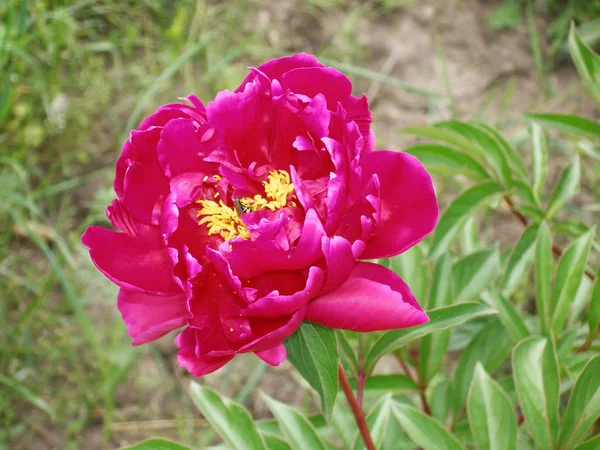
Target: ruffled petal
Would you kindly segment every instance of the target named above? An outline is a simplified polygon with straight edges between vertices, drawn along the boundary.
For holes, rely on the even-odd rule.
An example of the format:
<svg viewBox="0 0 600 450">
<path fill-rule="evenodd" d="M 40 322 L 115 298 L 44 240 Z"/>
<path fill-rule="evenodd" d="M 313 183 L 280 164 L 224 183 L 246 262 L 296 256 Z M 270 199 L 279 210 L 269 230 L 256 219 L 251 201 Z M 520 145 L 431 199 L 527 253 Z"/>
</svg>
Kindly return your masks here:
<svg viewBox="0 0 600 450">
<path fill-rule="evenodd" d="M 286 348 L 283 343 L 282 343 L 269 349 L 255 352 L 256 356 L 268 364 L 273 366 L 277 366 L 286 360 L 287 354 Z"/>
<path fill-rule="evenodd" d="M 158 296 L 122 288 L 119 292 L 117 304 L 119 310 L 128 329 L 129 334 L 133 341 L 131 345 L 140 345 L 157 339 L 171 331 L 184 326 L 189 314 L 186 305 L 186 298 L 183 293 L 165 296 Z"/>
<path fill-rule="evenodd" d="M 197 377 L 209 374 L 219 369 L 232 359 L 235 355 L 215 356 L 198 355 L 196 351 L 197 343 L 197 337 L 198 331 L 188 327 L 175 338 L 175 343 L 179 349 L 177 359 L 179 365 L 189 371 L 192 375 Z"/>
<path fill-rule="evenodd" d="M 332 111 L 336 111 L 338 102 L 344 103 L 350 96 L 352 89 L 352 85 L 349 79 L 342 73 L 330 67 L 307 67 L 290 70 L 281 77 L 281 85 L 283 89 L 290 89 L 293 93 L 305 95 L 311 98 L 321 94 L 326 98 L 328 109 Z"/>
<path fill-rule="evenodd" d="M 368 181 L 374 173 L 378 175 L 380 186 L 380 193 L 381 211 L 376 235 L 368 241 L 362 258 L 369 259 L 381 258 L 393 256 L 403 252 L 419 242 L 433 230 L 438 218 L 438 206 L 431 178 L 421 163 L 413 156 L 405 153 L 379 150 L 365 155 L 361 160 L 363 182 Z"/>
<path fill-rule="evenodd" d="M 407 285 L 392 271 L 377 264 L 358 262 L 345 283 L 334 291 L 314 300 L 308 305 L 305 319 L 316 322 L 330 328 L 336 328 L 362 332 L 367 332 L 409 327 L 426 323 L 429 319 L 426 313 L 422 311 Z"/>
</svg>

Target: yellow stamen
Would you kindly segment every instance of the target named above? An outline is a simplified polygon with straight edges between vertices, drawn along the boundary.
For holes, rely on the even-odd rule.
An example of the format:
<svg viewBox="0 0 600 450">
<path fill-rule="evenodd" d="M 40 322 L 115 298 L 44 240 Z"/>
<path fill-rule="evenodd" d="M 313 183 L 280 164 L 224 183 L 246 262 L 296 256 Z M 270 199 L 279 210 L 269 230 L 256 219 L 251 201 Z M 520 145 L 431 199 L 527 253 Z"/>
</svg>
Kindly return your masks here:
<svg viewBox="0 0 600 450">
<path fill-rule="evenodd" d="M 202 208 L 197 214 L 197 218 L 203 216 L 198 225 L 207 224 L 209 235 L 220 234 L 226 241 L 238 236 L 248 240 L 251 236 L 239 215 L 237 210 L 228 206 L 221 200 L 217 202 L 210 200 L 197 200 Z M 270 171 L 267 180 L 263 184 L 265 196 L 257 195 L 252 198 L 236 198 L 240 205 L 255 211 L 267 209 L 273 211 L 289 206 L 296 206 L 294 192 L 294 187 L 291 181 L 289 173 L 283 170 Z M 219 175 L 215 175 L 214 179 L 220 179 Z"/>
</svg>

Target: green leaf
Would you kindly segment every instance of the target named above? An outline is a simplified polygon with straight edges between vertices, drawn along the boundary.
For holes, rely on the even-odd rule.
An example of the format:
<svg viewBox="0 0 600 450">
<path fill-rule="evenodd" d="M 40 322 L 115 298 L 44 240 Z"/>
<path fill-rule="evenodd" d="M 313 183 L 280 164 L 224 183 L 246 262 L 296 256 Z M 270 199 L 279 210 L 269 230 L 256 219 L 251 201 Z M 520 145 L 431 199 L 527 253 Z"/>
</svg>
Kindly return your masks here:
<svg viewBox="0 0 600 450">
<path fill-rule="evenodd" d="M 346 370 L 350 371 L 350 373 L 355 373 L 358 369 L 358 363 L 357 358 L 355 352 L 350 343 L 348 335 L 352 334 L 353 332 L 344 330 L 340 330 L 336 330 L 336 335 L 339 346 L 341 350 L 340 356 L 340 360 Z"/>
<path fill-rule="evenodd" d="M 489 175 L 483 166 L 473 158 L 461 152 L 446 146 L 431 144 L 422 144 L 405 149 L 404 152 L 411 154 L 419 159 L 430 171 L 451 174 L 459 173 L 477 181 L 489 179 Z"/>
<path fill-rule="evenodd" d="M 452 390 L 455 414 L 461 410 L 466 399 L 473 375 L 477 363 L 481 363 L 488 372 L 493 373 L 510 354 L 512 346 L 512 340 L 509 334 L 499 320 L 495 319 L 488 324 L 476 335 L 473 338 L 461 355 L 456 368 L 455 373 Z"/>
<path fill-rule="evenodd" d="M 268 433 L 260 433 L 263 439 L 268 450 L 292 450 L 288 443 L 279 437 Z"/>
<path fill-rule="evenodd" d="M 510 188 L 512 184 L 511 171 L 504 150 L 492 135 L 485 129 L 480 127 L 476 124 L 467 123 L 456 121 L 437 122 L 436 127 L 451 130 L 462 135 L 475 145 L 479 154 L 483 156 L 486 161 L 488 166 L 493 170 L 499 183 L 506 188 Z"/>
<path fill-rule="evenodd" d="M 446 251 L 468 218 L 481 206 L 493 196 L 500 192 L 498 184 L 492 181 L 479 184 L 468 189 L 461 194 L 452 202 L 439 221 L 434 232 L 433 242 L 429 252 L 428 259 L 434 259 L 438 257 Z"/>
<path fill-rule="evenodd" d="M 523 320 L 522 314 L 517 311 L 514 305 L 501 295 L 492 295 L 493 303 L 498 310 L 499 319 L 502 323 L 509 333 L 513 341 L 517 342 L 530 335 L 529 329 L 528 329 Z"/>
<path fill-rule="evenodd" d="M 378 360 L 385 354 L 401 347 L 412 340 L 420 338 L 429 334 L 435 331 L 442 330 L 457 326 L 462 324 L 477 317 L 492 315 L 498 313 L 495 310 L 481 304 L 475 303 L 465 303 L 436 309 L 427 312 L 431 320 L 427 324 L 405 329 L 392 330 L 385 333 L 376 341 L 367 356 L 365 364 L 365 373 L 370 374 Z"/>
<path fill-rule="evenodd" d="M 596 273 L 596 278 L 592 292 L 591 297 L 589 310 L 588 315 L 588 322 L 590 335 L 596 333 L 600 326 L 600 268 L 597 274 Z"/>
<path fill-rule="evenodd" d="M 335 331 L 317 324 L 305 321 L 285 342 L 288 359 L 301 375 L 320 396 L 323 414 L 327 420 L 330 416 L 333 410 L 338 389 L 338 371 L 339 359 Z"/>
<path fill-rule="evenodd" d="M 415 382 L 409 377 L 403 374 L 385 374 L 381 375 L 371 375 L 367 380 L 364 387 L 365 395 L 370 393 L 379 396 L 386 393 L 391 393 L 395 395 L 400 394 L 405 394 L 413 392 L 419 392 L 419 389 Z M 350 384 L 354 389 L 356 386 L 356 381 L 351 379 Z"/>
<path fill-rule="evenodd" d="M 463 450 L 463 448 L 456 438 L 438 422 L 412 406 L 395 402 L 393 409 L 393 413 L 410 438 L 414 442 L 425 450 Z"/>
<path fill-rule="evenodd" d="M 392 397 L 391 393 L 388 393 L 379 400 L 366 417 L 366 421 L 374 444 L 376 448 L 380 448 L 385 438 L 388 424 L 389 423 L 392 410 Z M 363 441 L 358 431 L 355 436 L 353 448 L 355 450 L 365 449 Z"/>
<path fill-rule="evenodd" d="M 162 439 L 150 439 L 139 443 L 132 446 L 123 448 L 123 450 L 189 450 L 189 448 L 171 441 L 169 441 Z"/>
<path fill-rule="evenodd" d="M 491 378 L 481 364 L 477 362 L 467 401 L 467 410 L 471 430 L 479 450 L 515 450 L 517 441 L 517 419 L 510 399 L 499 384 Z"/>
<path fill-rule="evenodd" d="M 558 364 L 553 342 L 545 338 L 535 338 L 531 337 L 519 342 L 513 353 L 513 374 L 519 400 L 526 424 L 538 448 L 545 449 L 555 448 L 558 441 L 559 421 L 558 407 L 559 403 L 559 379 Z"/>
<path fill-rule="evenodd" d="M 268 407 L 275 417 L 291 448 L 295 450 L 315 449 L 316 450 L 325 450 L 325 445 L 319 437 L 310 422 L 297 410 L 278 401 L 264 394 L 262 395 Z"/>
<path fill-rule="evenodd" d="M 600 448 L 600 435 L 597 436 L 588 440 L 581 444 L 581 445 L 577 446 L 575 450 L 599 450 Z"/>
<path fill-rule="evenodd" d="M 600 57 L 596 54 L 582 41 L 578 35 L 574 24 L 572 24 L 569 35 L 569 50 L 577 68 L 581 76 L 589 91 L 594 98 L 598 106 L 600 106 Z"/>
<path fill-rule="evenodd" d="M 600 415 L 600 356 L 597 355 L 588 362 L 576 382 L 570 397 L 566 411 L 564 415 L 563 426 L 560 436 L 559 444 L 561 448 L 571 448 L 578 443 Z"/>
<path fill-rule="evenodd" d="M 421 246 L 415 246 L 399 255 L 391 258 L 391 269 L 399 275 L 410 287 L 411 291 L 416 298 L 423 302 L 421 305 L 424 308 L 428 307 L 425 302 L 428 288 L 428 275 L 427 266 L 424 261 L 425 257 Z"/>
<path fill-rule="evenodd" d="M 451 330 L 441 330 L 436 333 L 424 336 L 421 342 L 419 357 L 419 373 L 422 381 L 427 382 L 436 371 L 444 357 L 448 346 L 451 334 Z M 429 308 L 435 309 L 452 305 L 452 262 L 449 254 L 444 254 L 438 260 L 435 267 L 432 282 L 433 283 L 430 294 L 428 304 Z"/>
<path fill-rule="evenodd" d="M 448 129 L 440 128 L 436 126 L 417 126 L 403 129 L 402 132 L 406 134 L 413 135 L 429 139 L 431 140 L 445 143 L 459 150 L 478 154 L 479 152 L 478 148 L 473 144 L 464 136 L 462 134 Z"/>
<path fill-rule="evenodd" d="M 591 228 L 588 232 L 579 238 L 567 249 L 559 260 L 553 292 L 552 303 L 554 311 L 553 318 L 553 329 L 557 335 L 562 330 L 568 315 L 570 307 L 574 299 L 584 274 L 586 263 L 595 233 L 595 228 Z"/>
<path fill-rule="evenodd" d="M 478 298 L 481 291 L 488 287 L 498 272 L 500 261 L 497 249 L 493 248 L 479 251 L 466 256 L 455 263 L 452 270 L 454 283 L 455 303 L 462 303 Z"/>
<path fill-rule="evenodd" d="M 561 176 L 551 195 L 546 212 L 546 216 L 549 220 L 579 191 L 580 169 L 579 157 L 577 155 L 573 162 L 562 171 Z"/>
<path fill-rule="evenodd" d="M 519 284 L 525 278 L 528 271 L 533 262 L 535 253 L 535 246 L 539 229 L 539 225 L 535 224 L 529 226 L 523 233 L 520 239 L 511 254 L 506 268 L 501 290 L 502 294 L 506 296 L 510 296 L 515 291 Z"/>
<path fill-rule="evenodd" d="M 551 301 L 552 291 L 552 269 L 553 265 L 552 246 L 552 240 L 549 227 L 545 221 L 540 224 L 537 240 L 535 258 L 536 299 L 537 308 L 541 329 L 543 334 L 547 334 L 550 329 L 550 319 L 552 312 L 552 305 Z"/>
<path fill-rule="evenodd" d="M 18 393 L 32 405 L 48 414 L 48 415 L 52 420 L 56 420 L 56 414 L 53 408 L 44 400 L 33 392 L 17 381 L 0 373 L 0 384 L 4 384 L 4 385 Z M 6 390 L 3 395 L 6 395 Z"/>
<path fill-rule="evenodd" d="M 597 139 L 600 139 L 600 124 L 591 120 L 579 116 L 559 114 L 528 114 L 525 116 L 546 127 L 574 134 L 578 136 L 585 136 Z"/>
<path fill-rule="evenodd" d="M 532 141 L 532 155 L 533 177 L 533 192 L 538 202 L 542 199 L 541 198 L 548 170 L 548 150 L 543 130 L 537 123 L 532 123 L 531 135 Z"/>
<path fill-rule="evenodd" d="M 247 449 L 265 449 L 264 444 L 251 418 L 245 409 L 240 405 L 228 399 L 221 398 L 218 393 L 211 389 L 194 382 L 190 382 L 190 395 L 193 401 L 215 430 L 228 446 L 234 449 L 242 448 Z"/>
<path fill-rule="evenodd" d="M 517 151 L 499 132 L 485 123 L 475 122 L 476 126 L 482 130 L 486 131 L 497 143 L 503 151 L 510 165 L 521 181 L 526 181 L 528 178 L 528 173 Z"/>
</svg>

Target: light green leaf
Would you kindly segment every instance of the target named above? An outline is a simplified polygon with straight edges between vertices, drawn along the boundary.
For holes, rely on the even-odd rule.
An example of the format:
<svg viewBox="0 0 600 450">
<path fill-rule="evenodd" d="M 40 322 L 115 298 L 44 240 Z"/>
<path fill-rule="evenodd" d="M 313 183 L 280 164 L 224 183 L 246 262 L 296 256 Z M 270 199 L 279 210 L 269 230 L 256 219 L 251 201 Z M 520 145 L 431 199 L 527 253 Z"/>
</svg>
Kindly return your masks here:
<svg viewBox="0 0 600 450">
<path fill-rule="evenodd" d="M 476 335 L 473 338 L 461 355 L 456 368 L 452 389 L 454 408 L 455 414 L 461 410 L 466 399 L 473 375 L 477 363 L 481 363 L 488 372 L 493 373 L 510 354 L 512 346 L 512 340 L 509 334 L 500 321 L 494 318 Z"/>
<path fill-rule="evenodd" d="M 532 141 L 532 155 L 533 177 L 533 192 L 538 202 L 542 199 L 541 198 L 548 170 L 548 150 L 543 130 L 537 123 L 532 123 L 531 135 Z"/>
<path fill-rule="evenodd" d="M 123 450 L 189 450 L 189 448 L 171 441 L 169 441 L 162 439 L 150 439 L 139 443 L 132 446 L 123 448 Z"/>
<path fill-rule="evenodd" d="M 545 338 L 535 338 L 531 337 L 519 342 L 513 353 L 513 373 L 516 389 L 527 427 L 538 448 L 545 449 L 555 448 L 558 442 L 559 422 L 558 406 L 559 402 L 559 379 L 558 364 L 553 342 Z"/>
<path fill-rule="evenodd" d="M 527 114 L 526 116 L 543 126 L 574 134 L 579 136 L 583 135 L 591 138 L 600 139 L 600 124 L 591 120 L 579 116 L 559 114 Z"/>
<path fill-rule="evenodd" d="M 580 38 L 577 33 L 574 23 L 573 23 L 570 30 L 569 37 L 569 50 L 577 68 L 581 76 L 589 91 L 600 108 L 600 57 L 591 50 Z"/>
<path fill-rule="evenodd" d="M 552 312 L 552 269 L 553 265 L 552 246 L 552 239 L 549 227 L 545 221 L 540 224 L 537 240 L 535 258 L 536 299 L 536 304 L 542 332 L 544 334 L 548 333 L 550 329 L 550 319 Z"/>
<path fill-rule="evenodd" d="M 420 338 L 427 335 L 432 332 L 446 329 L 460 325 L 477 317 L 492 315 L 497 313 L 497 311 L 481 304 L 475 303 L 465 303 L 436 309 L 427 312 L 431 320 L 427 324 L 405 329 L 392 330 L 385 333 L 376 341 L 367 356 L 365 364 L 365 373 L 370 374 L 374 368 L 376 363 L 383 355 L 401 347 L 412 340 Z"/>
<path fill-rule="evenodd" d="M 492 181 L 479 184 L 468 189 L 461 194 L 452 202 L 439 221 L 434 233 L 433 242 L 429 252 L 429 259 L 434 259 L 438 257 L 446 251 L 466 221 L 477 209 L 488 201 L 492 197 L 500 192 L 498 184 Z"/>
<path fill-rule="evenodd" d="M 375 405 L 366 417 L 366 421 L 374 444 L 376 448 L 380 448 L 385 438 L 388 425 L 392 411 L 392 396 L 390 392 L 381 398 Z M 353 448 L 355 450 L 365 449 L 363 441 L 358 431 L 355 436 Z"/>
<path fill-rule="evenodd" d="M 454 283 L 455 303 L 461 303 L 478 298 L 480 293 L 489 286 L 492 281 L 499 271 L 500 261 L 497 249 L 493 248 L 479 251 L 466 256 L 455 263 L 452 270 Z"/>
<path fill-rule="evenodd" d="M 419 159 L 426 167 L 430 171 L 451 174 L 459 173 L 477 181 L 489 179 L 489 175 L 483 166 L 473 158 L 461 152 L 446 146 L 431 144 L 421 144 L 402 150 L 405 152 L 411 154 Z"/>
<path fill-rule="evenodd" d="M 391 258 L 391 269 L 401 277 L 410 287 L 412 293 L 420 302 L 423 308 L 427 308 L 426 299 L 426 295 L 428 287 L 428 277 L 427 266 L 424 261 L 425 257 L 421 246 L 415 246 L 399 255 Z"/>
<path fill-rule="evenodd" d="M 517 441 L 517 419 L 510 399 L 499 384 L 491 378 L 481 364 L 477 362 L 467 401 L 467 410 L 471 430 L 479 450 L 515 450 Z"/>
<path fill-rule="evenodd" d="M 190 397 L 215 430 L 228 446 L 234 449 L 265 449 L 264 444 L 251 418 L 245 409 L 240 405 L 228 399 L 223 399 L 214 390 L 191 381 L 190 386 Z"/>
<path fill-rule="evenodd" d="M 434 419 L 426 415 L 414 407 L 396 402 L 393 407 L 393 413 L 410 438 L 414 442 L 425 450 L 464 450 L 458 440 L 438 422 Z"/>
<path fill-rule="evenodd" d="M 466 137 L 461 134 L 451 130 L 437 127 L 438 126 L 417 126 L 403 129 L 402 132 L 406 134 L 413 135 L 439 142 L 445 143 L 459 150 L 477 154 L 479 153 L 478 148 L 473 144 Z"/>
<path fill-rule="evenodd" d="M 600 356 L 595 356 L 586 365 L 576 382 L 570 397 L 567 409 L 564 415 L 563 424 L 559 444 L 561 448 L 571 448 L 579 442 L 594 422 L 600 415 Z"/>
<path fill-rule="evenodd" d="M 339 359 L 335 331 L 311 322 L 304 321 L 297 331 L 284 341 L 287 352 L 287 358 L 310 385 L 320 395 L 323 414 L 327 420 L 330 416 L 333 410 L 338 389 L 338 371 Z"/>
<path fill-rule="evenodd" d="M 590 335 L 596 333 L 600 326 L 600 268 L 597 274 L 596 273 L 596 278 L 592 292 L 591 297 L 589 310 L 588 315 L 588 322 Z"/>
<path fill-rule="evenodd" d="M 579 156 L 576 156 L 573 162 L 564 169 L 559 180 L 552 193 L 547 207 L 546 216 L 549 221 L 579 190 L 580 170 Z"/>
<path fill-rule="evenodd" d="M 292 450 L 288 443 L 279 437 L 268 433 L 260 433 L 263 439 L 268 450 Z"/>
<path fill-rule="evenodd" d="M 353 373 L 357 372 L 358 367 L 358 363 L 355 352 L 350 343 L 349 336 L 354 332 L 343 330 L 336 330 L 336 335 L 339 346 L 341 350 L 340 355 L 340 361 L 345 369 Z"/>
<path fill-rule="evenodd" d="M 586 441 L 578 446 L 577 446 L 575 450 L 600 450 L 600 435 L 597 436 Z"/>
<path fill-rule="evenodd" d="M 473 123 L 480 129 L 487 132 L 497 143 L 503 151 L 510 165 L 521 181 L 526 181 L 528 178 L 528 174 L 522 161 L 521 158 L 515 148 L 495 129 L 484 123 L 478 122 Z"/>
<path fill-rule="evenodd" d="M 285 436 L 288 443 L 292 449 L 297 450 L 315 449 L 316 450 L 325 450 L 325 445 L 319 437 L 310 422 L 299 411 L 276 400 L 263 393 L 263 398 L 279 424 L 280 428 Z"/>
<path fill-rule="evenodd" d="M 395 395 L 400 394 L 405 394 L 413 392 L 419 392 L 419 389 L 415 382 L 409 377 L 403 374 L 383 374 L 381 375 L 373 375 L 369 376 L 365 384 L 364 389 L 365 395 L 370 394 L 378 396 L 387 393 L 391 393 Z M 356 381 L 351 379 L 350 384 L 354 389 L 356 386 Z"/>
<path fill-rule="evenodd" d="M 528 227 L 523 233 L 519 241 L 512 252 L 508 261 L 502 286 L 501 291 L 505 296 L 510 296 L 526 276 L 528 270 L 533 262 L 535 253 L 535 246 L 539 229 L 538 225 L 535 224 Z"/>
<path fill-rule="evenodd" d="M 584 274 L 586 263 L 595 233 L 595 228 L 593 228 L 579 238 L 567 249 L 559 260 L 553 292 L 552 303 L 554 311 L 553 318 L 553 329 L 557 334 L 562 330 L 568 315 L 570 307 L 574 299 Z"/>
<path fill-rule="evenodd" d="M 523 320 L 522 314 L 518 312 L 513 304 L 501 295 L 492 295 L 493 303 L 498 310 L 499 319 L 510 334 L 513 341 L 517 342 L 530 335 L 529 329 L 528 329 Z"/>
<path fill-rule="evenodd" d="M 422 381 L 427 382 L 436 371 L 444 357 L 450 340 L 451 330 L 441 330 L 436 333 L 424 336 L 421 342 L 419 357 L 419 373 Z M 452 303 L 452 263 L 451 258 L 448 254 L 444 254 L 438 260 L 435 267 L 432 282 L 432 286 L 428 303 L 429 308 L 435 309 L 451 305 Z"/>
</svg>

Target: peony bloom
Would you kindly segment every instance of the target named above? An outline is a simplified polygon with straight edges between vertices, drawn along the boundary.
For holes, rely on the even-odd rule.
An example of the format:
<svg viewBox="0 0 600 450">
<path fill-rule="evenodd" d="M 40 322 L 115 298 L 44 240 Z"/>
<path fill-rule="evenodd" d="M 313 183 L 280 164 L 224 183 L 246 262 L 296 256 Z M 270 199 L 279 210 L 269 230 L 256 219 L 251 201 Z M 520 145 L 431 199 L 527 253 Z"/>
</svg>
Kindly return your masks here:
<svg viewBox="0 0 600 450">
<path fill-rule="evenodd" d="M 179 364 L 198 377 L 220 368 L 239 353 L 252 352 L 268 363 L 276 366 L 287 357 L 283 342 L 305 319 L 330 327 L 364 332 L 414 326 L 429 321 L 405 283 L 395 273 L 379 265 L 361 261 L 398 255 L 423 239 L 436 225 L 438 209 L 431 178 L 417 159 L 405 153 L 375 149 L 367 98 L 352 96 L 348 77 L 319 63 L 313 56 L 301 54 L 270 61 L 251 72 L 236 91 L 222 91 L 206 107 L 193 95 L 188 102 L 164 105 L 132 132 L 117 163 L 114 185 L 117 197 L 106 212 L 117 232 L 92 225 L 82 237 L 96 266 L 119 287 L 118 306 L 135 346 L 152 341 L 177 328 L 185 327 L 176 339 Z"/>
</svg>

